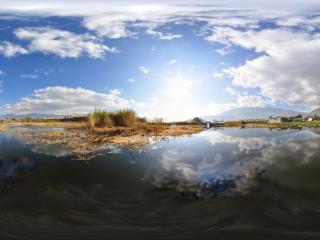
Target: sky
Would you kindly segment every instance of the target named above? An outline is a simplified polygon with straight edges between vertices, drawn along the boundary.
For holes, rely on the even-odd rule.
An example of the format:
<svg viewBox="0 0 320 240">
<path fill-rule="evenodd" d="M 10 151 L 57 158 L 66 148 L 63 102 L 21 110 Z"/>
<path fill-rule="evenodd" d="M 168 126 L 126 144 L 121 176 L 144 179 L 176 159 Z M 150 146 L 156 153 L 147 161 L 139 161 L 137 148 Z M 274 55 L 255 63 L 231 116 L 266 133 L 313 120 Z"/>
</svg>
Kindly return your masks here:
<svg viewBox="0 0 320 240">
<path fill-rule="evenodd" d="M 225 1 L 193 0 L 151 1 L 61 0 L 14 0 L 6 1 L 0 0 L 0 114 L 12 113 L 16 114 L 39 113 L 66 114 L 86 113 L 98 109 L 105 109 L 109 111 L 123 109 L 133 109 L 141 116 L 151 119 L 161 117 L 168 121 L 185 120 L 196 116 L 215 115 L 230 109 L 240 107 L 270 107 L 304 111 L 309 111 L 320 107 L 320 11 L 320 4 L 315 1 L 273 1 L 229 0 Z"/>
</svg>

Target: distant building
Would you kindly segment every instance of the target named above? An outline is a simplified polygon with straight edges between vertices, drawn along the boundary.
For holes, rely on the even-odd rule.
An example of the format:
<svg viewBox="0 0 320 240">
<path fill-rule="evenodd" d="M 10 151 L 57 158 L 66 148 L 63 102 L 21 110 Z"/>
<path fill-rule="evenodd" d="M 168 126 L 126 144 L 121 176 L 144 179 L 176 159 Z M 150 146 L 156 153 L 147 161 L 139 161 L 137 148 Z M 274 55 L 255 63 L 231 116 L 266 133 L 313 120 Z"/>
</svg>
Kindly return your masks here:
<svg viewBox="0 0 320 240">
<path fill-rule="evenodd" d="M 314 115 L 316 116 L 311 116 L 307 117 L 307 121 L 311 121 L 309 122 L 314 121 L 320 121 L 320 116 Z"/>
<path fill-rule="evenodd" d="M 305 120 L 301 114 L 300 115 L 288 117 L 279 116 L 277 117 L 270 117 L 268 121 L 270 123 L 288 122 L 301 122 Z"/>
<path fill-rule="evenodd" d="M 293 122 L 299 122 L 304 121 L 304 119 L 302 115 L 301 114 L 293 117 L 289 117 L 289 120 Z"/>
<path fill-rule="evenodd" d="M 224 126 L 224 122 L 222 121 L 212 121 L 214 122 L 207 121 L 206 123 L 206 127 L 208 128 L 215 127 L 213 128 L 219 127 L 223 127 Z"/>
</svg>

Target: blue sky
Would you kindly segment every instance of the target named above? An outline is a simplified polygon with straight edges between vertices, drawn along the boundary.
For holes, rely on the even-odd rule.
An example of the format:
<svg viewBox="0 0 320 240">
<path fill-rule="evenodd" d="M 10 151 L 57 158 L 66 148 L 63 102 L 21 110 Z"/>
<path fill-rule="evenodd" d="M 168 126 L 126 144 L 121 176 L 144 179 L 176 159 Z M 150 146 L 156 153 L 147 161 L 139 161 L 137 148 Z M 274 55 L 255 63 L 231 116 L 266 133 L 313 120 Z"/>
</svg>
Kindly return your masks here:
<svg viewBox="0 0 320 240">
<path fill-rule="evenodd" d="M 149 118 L 162 117 L 168 120 L 183 120 L 196 116 L 217 114 L 234 107 L 278 107 L 306 111 L 320 107 L 319 84 L 320 70 L 318 66 L 320 58 L 320 15 L 317 15 L 317 2 L 308 1 L 303 5 L 293 0 L 289 9 L 272 1 L 267 5 L 256 6 L 250 1 L 235 2 L 190 1 L 183 5 L 178 1 L 147 2 L 143 1 L 117 2 L 95 0 L 91 2 L 78 0 L 73 0 L 65 4 L 61 1 L 57 1 L 53 4 L 47 1 L 27 0 L 0 4 L 0 11 L 0 92 L 0 113 L 53 113 L 58 114 L 85 113 L 97 108 L 110 110 L 128 108 L 133 108 L 141 115 Z"/>
</svg>

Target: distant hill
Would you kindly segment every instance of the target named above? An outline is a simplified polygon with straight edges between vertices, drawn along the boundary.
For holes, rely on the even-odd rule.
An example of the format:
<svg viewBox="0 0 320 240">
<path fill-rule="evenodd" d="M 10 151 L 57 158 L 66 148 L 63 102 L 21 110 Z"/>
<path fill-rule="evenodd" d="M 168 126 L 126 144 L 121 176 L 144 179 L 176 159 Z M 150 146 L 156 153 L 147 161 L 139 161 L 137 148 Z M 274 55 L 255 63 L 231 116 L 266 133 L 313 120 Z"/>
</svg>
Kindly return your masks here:
<svg viewBox="0 0 320 240">
<path fill-rule="evenodd" d="M 309 115 L 316 115 L 320 116 L 320 108 L 319 108 L 317 109 L 316 109 L 310 112 Z"/>
<path fill-rule="evenodd" d="M 29 114 L 24 114 L 20 115 L 16 114 L 8 114 L 0 115 L 0 119 L 18 119 L 31 118 L 35 119 L 40 118 L 57 118 L 61 117 L 60 115 L 48 114 L 31 113 Z"/>
<path fill-rule="evenodd" d="M 225 120 L 244 119 L 265 119 L 270 117 L 271 116 L 295 116 L 303 113 L 301 113 L 301 112 L 283 109 L 273 108 L 251 107 L 241 107 L 243 108 L 238 108 L 232 109 L 217 115 L 213 115 L 203 116 L 201 118 L 208 121 L 217 120 Z"/>
</svg>

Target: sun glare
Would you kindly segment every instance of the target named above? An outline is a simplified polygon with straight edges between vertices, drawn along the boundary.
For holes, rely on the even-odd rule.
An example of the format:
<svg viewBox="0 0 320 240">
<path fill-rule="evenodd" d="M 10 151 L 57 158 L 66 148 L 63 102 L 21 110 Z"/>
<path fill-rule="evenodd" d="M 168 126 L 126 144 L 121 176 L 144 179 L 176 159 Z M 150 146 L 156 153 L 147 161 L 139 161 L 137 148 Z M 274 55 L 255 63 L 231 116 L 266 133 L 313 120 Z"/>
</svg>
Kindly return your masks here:
<svg viewBox="0 0 320 240">
<path fill-rule="evenodd" d="M 186 97 L 190 97 L 191 89 L 192 84 L 193 86 L 194 81 L 191 80 L 180 72 L 177 73 L 166 77 L 165 76 L 166 84 L 165 91 L 166 95 L 173 99 L 182 100 Z"/>
</svg>

